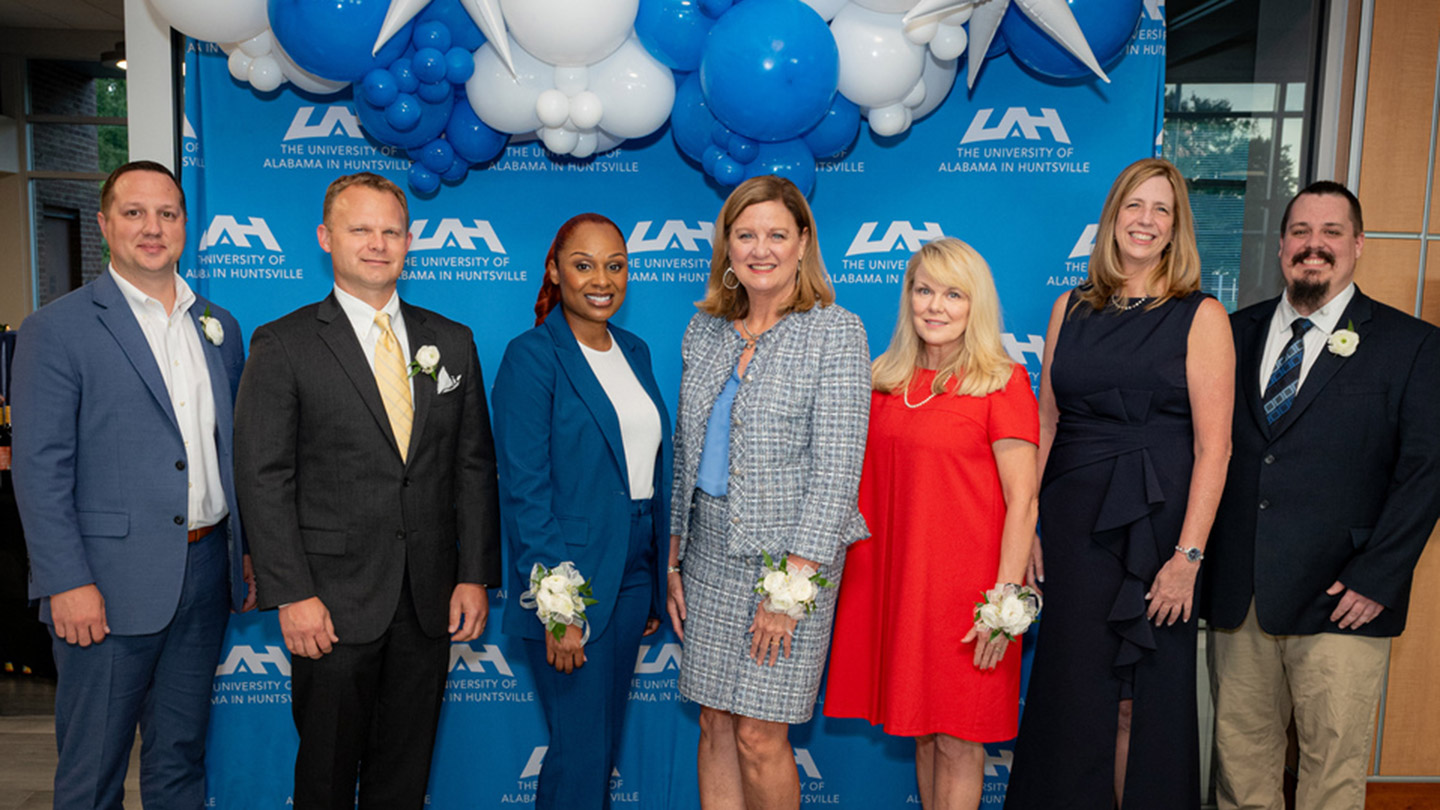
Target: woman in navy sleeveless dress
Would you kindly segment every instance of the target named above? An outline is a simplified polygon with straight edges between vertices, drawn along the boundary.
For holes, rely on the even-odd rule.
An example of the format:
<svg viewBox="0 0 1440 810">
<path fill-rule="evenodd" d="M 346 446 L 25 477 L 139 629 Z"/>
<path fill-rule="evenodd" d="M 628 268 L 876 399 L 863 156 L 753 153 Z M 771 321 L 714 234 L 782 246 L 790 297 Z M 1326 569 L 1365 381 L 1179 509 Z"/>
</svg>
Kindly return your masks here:
<svg viewBox="0 0 1440 810">
<path fill-rule="evenodd" d="M 1032 561 L 1046 599 L 1006 804 L 1015 809 L 1180 810 L 1199 807 L 1195 589 L 1203 550 L 1223 485 L 1229 448 L 1234 356 L 1226 312 L 1217 301 L 1199 292 L 1199 261 L 1183 178 L 1170 163 L 1147 158 L 1122 171 L 1106 199 L 1087 284 L 1059 298 L 1052 313 L 1041 385 L 1041 541 Z"/>
</svg>

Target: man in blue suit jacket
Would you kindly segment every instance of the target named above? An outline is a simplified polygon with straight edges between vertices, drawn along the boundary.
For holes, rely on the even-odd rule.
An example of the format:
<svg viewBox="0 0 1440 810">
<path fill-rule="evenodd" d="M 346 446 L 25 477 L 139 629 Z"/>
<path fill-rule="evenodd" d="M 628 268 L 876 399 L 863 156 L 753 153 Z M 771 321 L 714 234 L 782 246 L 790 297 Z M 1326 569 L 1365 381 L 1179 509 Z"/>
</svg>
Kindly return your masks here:
<svg viewBox="0 0 1440 810">
<path fill-rule="evenodd" d="M 1392 638 L 1404 630 L 1414 567 L 1440 515 L 1440 329 L 1367 297 L 1352 282 L 1364 242 L 1360 203 L 1340 184 L 1324 181 L 1310 185 L 1293 199 L 1282 222 L 1281 269 L 1288 285 L 1284 296 L 1236 312 L 1231 319 L 1238 358 L 1232 458 L 1205 556 L 1201 614 L 1210 624 L 1209 652 L 1216 694 L 1217 794 L 1221 808 L 1281 808 L 1286 731 L 1293 712 L 1301 753 L 1295 806 L 1301 810 L 1362 809 L 1376 712 Z"/>
<path fill-rule="evenodd" d="M 95 281 L 30 315 L 20 330 L 13 362 L 14 480 L 31 563 L 30 596 L 42 600 L 41 619 L 51 627 L 58 674 L 56 725 L 59 759 L 55 780 L 55 809 L 121 808 L 126 768 L 137 725 L 142 734 L 141 798 L 147 808 L 199 808 L 205 803 L 204 750 L 212 681 L 229 612 L 253 606 L 232 477 L 233 401 L 244 361 L 239 326 L 229 313 L 195 295 L 175 270 L 185 239 L 185 201 L 177 180 L 163 165 L 141 161 L 117 168 L 103 185 L 98 222 L 112 253 L 111 265 Z"/>
</svg>

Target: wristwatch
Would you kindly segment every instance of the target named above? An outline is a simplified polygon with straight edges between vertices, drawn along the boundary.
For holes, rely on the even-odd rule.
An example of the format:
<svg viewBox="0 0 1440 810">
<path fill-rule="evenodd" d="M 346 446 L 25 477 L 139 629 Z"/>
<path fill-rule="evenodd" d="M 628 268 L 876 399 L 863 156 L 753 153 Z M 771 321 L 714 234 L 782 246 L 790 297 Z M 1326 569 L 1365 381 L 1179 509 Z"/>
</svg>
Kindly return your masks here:
<svg viewBox="0 0 1440 810">
<path fill-rule="evenodd" d="M 1185 548 L 1177 545 L 1174 550 L 1182 553 L 1187 561 L 1193 563 L 1197 563 L 1204 559 L 1204 555 L 1201 549 L 1194 547 Z"/>
</svg>

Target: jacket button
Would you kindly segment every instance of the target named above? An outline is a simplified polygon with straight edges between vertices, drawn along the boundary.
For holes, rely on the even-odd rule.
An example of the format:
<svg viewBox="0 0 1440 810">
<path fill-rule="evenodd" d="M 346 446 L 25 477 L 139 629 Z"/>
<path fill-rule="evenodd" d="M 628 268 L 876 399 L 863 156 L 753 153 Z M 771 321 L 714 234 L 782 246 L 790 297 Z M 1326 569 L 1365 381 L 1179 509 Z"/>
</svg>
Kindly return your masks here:
<svg viewBox="0 0 1440 810">
<path fill-rule="evenodd" d="M 177 525 L 183 526 L 185 523 L 185 517 L 181 515 L 177 515 L 173 517 L 173 522 Z"/>
<path fill-rule="evenodd" d="M 741 521 L 740 517 L 736 516 L 731 519 L 732 524 L 739 525 Z"/>
<path fill-rule="evenodd" d="M 406 487 L 410 486 L 410 479 L 407 477 L 402 480 L 402 487 Z"/>
<path fill-rule="evenodd" d="M 396 538 L 399 540 L 404 540 L 406 536 L 405 531 L 399 529 L 396 533 Z"/>
<path fill-rule="evenodd" d="M 1267 454 L 1263 460 L 1265 464 L 1269 465 L 1275 463 L 1275 456 L 1272 454 Z"/>
<path fill-rule="evenodd" d="M 1264 510 L 1268 509 L 1269 505 L 1270 505 L 1268 500 L 1261 500 L 1258 505 L 1260 510 Z"/>
<path fill-rule="evenodd" d="M 185 470 L 186 466 L 186 462 L 183 460 L 177 460 L 175 463 L 175 468 L 181 471 Z"/>
</svg>

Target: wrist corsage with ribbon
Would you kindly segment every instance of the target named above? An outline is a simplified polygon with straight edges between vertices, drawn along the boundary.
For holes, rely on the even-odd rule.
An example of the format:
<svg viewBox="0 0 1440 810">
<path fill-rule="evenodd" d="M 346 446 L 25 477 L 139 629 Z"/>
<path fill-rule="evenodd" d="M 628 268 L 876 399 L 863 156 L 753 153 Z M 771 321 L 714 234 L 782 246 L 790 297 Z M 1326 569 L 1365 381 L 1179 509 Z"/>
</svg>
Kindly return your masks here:
<svg viewBox="0 0 1440 810">
<path fill-rule="evenodd" d="M 975 624 L 990 630 L 990 640 L 1001 634 L 1011 641 L 1025 632 L 1041 611 L 1043 602 L 1040 595 L 1028 586 L 1021 586 L 1011 583 L 1002 583 L 983 593 L 981 601 L 977 602 L 974 614 Z"/>
<path fill-rule="evenodd" d="M 529 589 L 519 596 L 521 608 L 536 610 L 537 617 L 551 635 L 558 640 L 564 637 L 566 627 L 570 625 L 583 626 L 585 641 L 589 636 L 589 627 L 585 614 L 585 608 L 598 602 L 593 597 L 590 583 L 581 576 L 571 561 L 565 561 L 551 569 L 538 562 L 532 566 Z"/>
<path fill-rule="evenodd" d="M 778 563 L 767 552 L 763 552 L 764 572 L 754 589 L 755 593 L 765 595 L 764 608 L 769 612 L 785 614 L 797 621 L 815 609 L 815 597 L 819 588 L 833 587 L 830 582 L 809 565 L 800 566 L 797 570 L 790 566 L 787 557 L 782 555 Z"/>
</svg>

